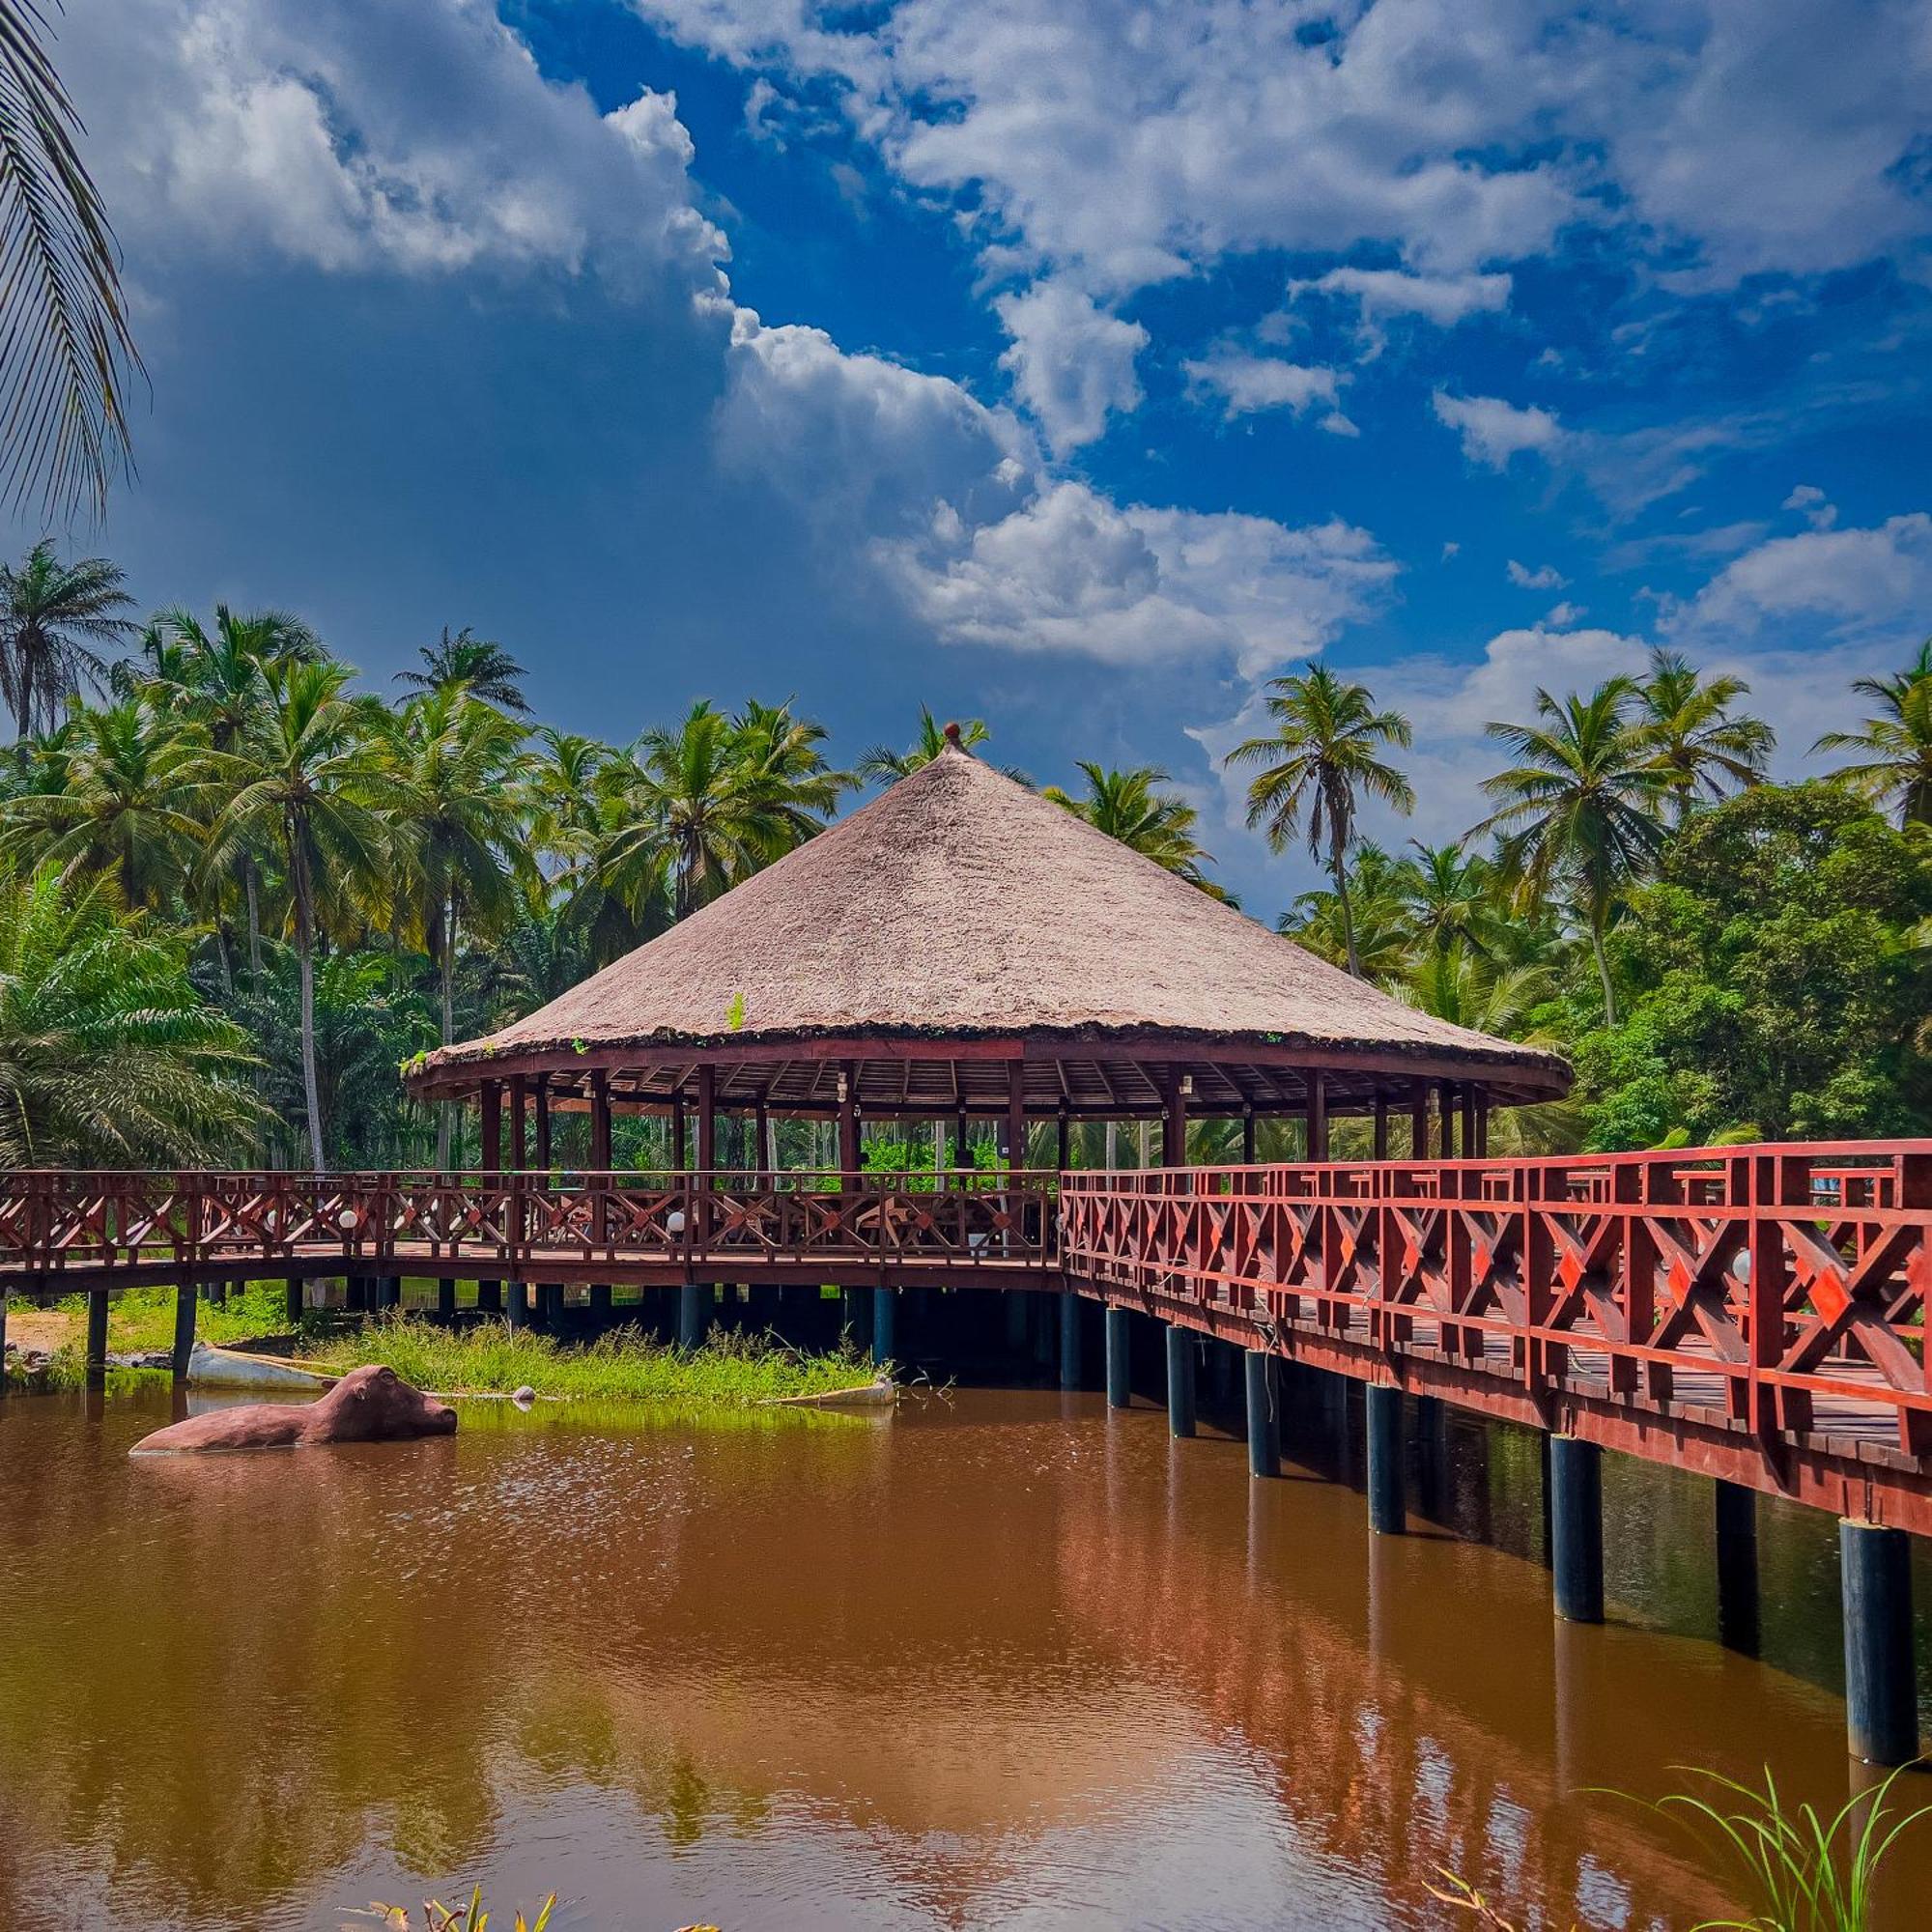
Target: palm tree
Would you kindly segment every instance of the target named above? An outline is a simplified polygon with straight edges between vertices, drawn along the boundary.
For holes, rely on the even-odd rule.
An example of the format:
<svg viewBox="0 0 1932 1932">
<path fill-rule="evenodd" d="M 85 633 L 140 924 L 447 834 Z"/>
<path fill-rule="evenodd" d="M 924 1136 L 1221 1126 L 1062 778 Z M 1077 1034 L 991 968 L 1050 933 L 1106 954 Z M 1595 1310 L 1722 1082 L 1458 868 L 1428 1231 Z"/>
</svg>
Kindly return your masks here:
<svg viewBox="0 0 1932 1932">
<path fill-rule="evenodd" d="M 902 753 L 883 745 L 874 746 L 860 757 L 853 775 L 860 783 L 890 784 L 933 761 L 947 746 L 947 734 L 928 707 L 920 705 L 920 731 L 913 745 Z M 970 719 L 958 726 L 958 744 L 969 752 L 988 742 L 992 733 L 983 720 Z M 1015 767 L 1001 767 L 1006 776 L 1030 786 L 1032 780 Z"/>
<path fill-rule="evenodd" d="M 217 603 L 213 634 L 186 609 L 175 606 L 159 613 L 150 630 L 159 634 L 159 641 L 144 641 L 140 659 L 148 667 L 136 684 L 156 701 L 175 705 L 203 727 L 214 752 L 225 753 L 235 750 L 270 702 L 269 672 L 279 665 L 321 663 L 327 653 L 308 623 L 287 611 L 267 610 L 243 613 Z M 261 976 L 261 853 L 244 849 L 237 857 L 245 909 L 248 961 L 251 979 Z M 226 895 L 227 878 L 209 880 L 218 901 Z M 228 953 L 224 925 L 220 956 L 226 973 Z"/>
<path fill-rule="evenodd" d="M 273 849 L 288 882 L 299 972 L 303 1094 L 311 1164 L 321 1172 L 325 1148 L 315 1058 L 314 948 L 322 918 L 344 910 L 355 892 L 378 877 L 387 857 L 383 808 L 395 790 L 374 730 L 371 702 L 347 692 L 352 670 L 340 663 L 284 660 L 268 671 L 269 702 L 235 750 L 205 754 L 208 772 L 230 795 L 209 835 L 202 864 L 211 872 L 220 871 L 244 850 Z"/>
<path fill-rule="evenodd" d="M 1648 676 L 1637 686 L 1638 718 L 1660 767 L 1668 774 L 1676 821 L 1681 827 L 1701 793 L 1712 800 L 1724 796 L 1727 785 L 1746 787 L 1762 781 L 1776 739 L 1774 729 L 1761 719 L 1734 716 L 1731 707 L 1750 691 L 1747 682 L 1731 674 L 1705 680 L 1682 654 L 1657 647 L 1651 651 Z"/>
<path fill-rule="evenodd" d="M 199 768 L 204 743 L 195 726 L 158 717 L 138 699 L 99 708 L 83 707 L 72 717 L 65 782 L 59 789 L 18 796 L 5 809 L 4 823 L 21 836 L 32 863 L 59 867 L 65 875 L 106 875 L 117 881 L 123 906 L 167 912 L 183 901 L 204 823 L 197 815 L 203 789 Z"/>
<path fill-rule="evenodd" d="M 446 692 L 461 688 L 470 696 L 506 712 L 527 716 L 529 708 L 521 687 L 525 668 L 498 642 L 475 638 L 471 627 L 465 626 L 453 636 L 445 625 L 438 643 L 418 650 L 425 668 L 422 672 L 408 670 L 396 674 L 394 681 L 427 692 Z"/>
<path fill-rule="evenodd" d="M 1860 732 L 1829 732 L 1817 739 L 1812 751 L 1850 751 L 1862 754 L 1833 775 L 1881 804 L 1896 800 L 1901 827 L 1932 823 L 1932 639 L 1926 640 L 1906 669 L 1878 678 L 1861 677 L 1852 688 L 1880 706 L 1879 715 L 1864 719 Z"/>
<path fill-rule="evenodd" d="M 1377 842 L 1364 840 L 1355 848 L 1346 923 L 1341 897 L 1332 889 L 1304 892 L 1278 921 L 1276 928 L 1320 957 L 1346 968 L 1352 940 L 1360 977 L 1381 983 L 1400 977 L 1409 965 L 1416 936 L 1409 911 L 1415 868 L 1409 861 L 1395 858 Z"/>
<path fill-rule="evenodd" d="M 1323 854 L 1339 903 L 1349 973 L 1361 977 L 1346 867 L 1359 799 L 1366 796 L 1406 813 L 1413 810 L 1413 791 L 1406 778 L 1379 756 L 1385 748 L 1411 744 L 1410 723 L 1397 711 L 1376 709 L 1372 695 L 1364 685 L 1345 681 L 1323 663 L 1312 660 L 1304 671 L 1269 681 L 1265 704 L 1275 725 L 1272 733 L 1238 744 L 1224 760 L 1229 766 L 1262 764 L 1248 790 L 1247 824 L 1264 828 L 1270 849 L 1279 854 L 1293 842 L 1305 818 L 1308 850 L 1320 861 Z"/>
<path fill-rule="evenodd" d="M 1481 854 L 1465 854 L 1463 845 L 1453 842 L 1434 848 L 1411 838 L 1414 859 L 1406 863 L 1396 886 L 1418 943 L 1438 954 L 1460 945 L 1479 954 L 1487 954 L 1497 917 L 1496 871 Z"/>
<path fill-rule="evenodd" d="M 0 877 L 0 1166 L 178 1165 L 232 1157 L 257 1113 L 242 1079 L 251 1062 L 242 1030 L 200 1001 L 188 980 L 179 943 L 156 932 L 142 916 L 116 910 L 102 883 L 70 880 L 46 867 L 36 873 Z"/>
<path fill-rule="evenodd" d="M 412 921 L 440 973 L 441 1042 L 454 1041 L 454 989 L 459 941 L 466 931 L 472 940 L 501 935 L 517 917 L 521 902 L 519 881 L 534 882 L 520 787 L 526 767 L 525 729 L 459 681 L 432 689 L 407 706 L 386 743 L 395 793 L 390 822 L 399 837 Z M 448 1169 L 453 1110 L 446 1102 L 438 1113 L 437 1166 Z"/>
<path fill-rule="evenodd" d="M 1603 993 L 1606 1025 L 1618 1022 L 1615 998 L 1604 939 L 1616 896 L 1626 884 L 1650 866 L 1663 839 L 1657 808 L 1673 786 L 1672 775 L 1658 763 L 1646 728 L 1630 716 L 1640 696 L 1633 679 L 1619 676 L 1604 683 L 1586 698 L 1572 694 L 1559 702 L 1543 690 L 1536 692 L 1537 724 L 1490 722 L 1487 733 L 1509 747 L 1520 762 L 1484 781 L 1484 790 L 1500 807 L 1473 830 L 1471 837 L 1492 832 L 1507 836 L 1527 888 L 1542 895 L 1557 883 L 1574 889 L 1590 937 Z"/>
<path fill-rule="evenodd" d="M 1182 796 L 1159 788 L 1169 782 L 1168 773 L 1150 767 L 1120 770 L 1082 760 L 1078 765 L 1086 780 L 1086 797 L 1077 799 L 1055 785 L 1046 787 L 1041 795 L 1074 813 L 1092 826 L 1217 898 L 1226 898 L 1226 893 L 1205 875 L 1201 865 L 1212 859 L 1193 837 L 1199 813 Z"/>
<path fill-rule="evenodd" d="M 99 690 L 108 670 L 99 647 L 119 644 L 136 626 L 121 613 L 134 602 L 123 589 L 124 573 L 108 559 L 93 556 L 63 564 L 50 539 L 42 539 L 18 567 L 0 566 L 0 692 L 23 737 L 55 726 L 67 697 L 86 685 Z M 0 14 L 0 169 L 4 168 L 6 150 L 4 99 L 4 14 Z M 7 184 L 0 177 L 0 222 L 4 221 Z M 5 356 L 0 353 L 0 376 L 5 372 Z"/>
<path fill-rule="evenodd" d="M 727 717 L 700 700 L 676 729 L 652 729 L 642 736 L 629 757 L 611 770 L 612 822 L 599 848 L 599 874 L 635 911 L 668 889 L 673 921 L 682 919 L 822 828 L 830 807 L 824 772 L 774 769 L 771 744 L 763 729 Z"/>
<path fill-rule="evenodd" d="M 140 364 L 128 328 L 113 236 L 98 193 L 77 153 L 78 118 L 42 43 L 46 23 L 37 0 L 0 0 L 0 256 L 7 264 L 0 288 L 0 391 L 10 496 L 15 507 L 38 496 L 50 516 L 68 517 L 84 503 L 102 513 L 114 471 L 126 459 L 128 443 L 124 377 Z"/>
</svg>

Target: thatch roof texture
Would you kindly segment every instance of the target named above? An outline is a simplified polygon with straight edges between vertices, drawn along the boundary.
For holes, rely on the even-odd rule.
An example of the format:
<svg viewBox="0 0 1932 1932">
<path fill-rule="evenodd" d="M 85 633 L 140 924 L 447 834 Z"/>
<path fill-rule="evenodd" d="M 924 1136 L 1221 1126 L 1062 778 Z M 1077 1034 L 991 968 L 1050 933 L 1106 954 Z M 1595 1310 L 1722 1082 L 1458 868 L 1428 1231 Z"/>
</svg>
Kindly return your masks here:
<svg viewBox="0 0 1932 1932">
<path fill-rule="evenodd" d="M 1162 1043 L 1250 1043 L 1264 1060 L 1351 1051 L 1413 1058 L 1527 1094 L 1560 1092 L 1569 1076 L 1559 1061 L 1433 1018 L 1354 979 L 1199 890 L 952 745 L 938 757 L 801 847 L 544 1008 L 486 1039 L 459 1044 L 431 1057 L 431 1081 L 479 1061 L 506 1072 L 526 1055 L 622 1047 L 658 1050 L 711 1045 L 784 1047 L 826 1037 L 931 1040 L 938 1061 L 947 1042 L 981 1037 L 1128 1044 L 1158 1060 Z"/>
</svg>

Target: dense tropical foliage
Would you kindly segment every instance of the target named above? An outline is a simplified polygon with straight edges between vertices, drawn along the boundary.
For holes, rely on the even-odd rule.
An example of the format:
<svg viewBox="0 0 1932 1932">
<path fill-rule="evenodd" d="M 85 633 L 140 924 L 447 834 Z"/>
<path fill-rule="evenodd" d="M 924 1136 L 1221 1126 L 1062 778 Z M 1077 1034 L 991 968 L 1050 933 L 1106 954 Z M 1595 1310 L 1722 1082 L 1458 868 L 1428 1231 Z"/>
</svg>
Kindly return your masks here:
<svg viewBox="0 0 1932 1932">
<path fill-rule="evenodd" d="M 0 689 L 21 735 L 0 757 L 0 1163 L 221 1158 L 387 1166 L 474 1159 L 474 1122 L 407 1098 L 396 1068 L 415 1054 L 526 1012 L 816 834 L 857 789 L 894 782 L 938 755 L 946 734 L 923 708 L 906 748 L 876 747 L 839 770 L 821 727 L 791 703 L 701 704 L 620 747 L 535 723 L 512 651 L 468 628 L 445 630 L 384 694 L 368 687 L 287 611 L 169 609 L 137 626 L 115 566 L 41 546 L 0 577 Z M 1233 752 L 1253 823 L 1278 851 L 1304 844 L 1327 878 L 1278 922 L 1307 948 L 1440 1018 L 1564 1051 L 1579 1070 L 1575 1098 L 1497 1122 L 1497 1148 L 1632 1147 L 1719 1137 L 1924 1132 L 1932 1122 L 1932 648 L 1891 675 L 1861 682 L 1871 718 L 1818 748 L 1846 761 L 1830 780 L 1769 783 L 1770 729 L 1747 711 L 1747 688 L 1660 651 L 1644 676 L 1536 698 L 1527 720 L 1498 720 L 1490 813 L 1462 838 L 1388 846 L 1361 837 L 1364 812 L 1398 818 L 1413 810 L 1406 718 L 1320 662 L 1268 687 L 1265 730 Z M 1159 770 L 1079 762 L 1076 785 L 1045 796 L 1205 891 L 1217 894 L 1195 806 Z M 1097 1127 L 1078 1137 L 1085 1158 L 1145 1158 L 1146 1136 Z M 649 1123 L 624 1122 L 618 1155 L 662 1158 Z M 1293 1130 L 1268 1128 L 1264 1152 L 1293 1153 Z M 993 734 L 974 720 L 960 733 L 983 756 Z M 1204 1155 L 1227 1123 L 1196 1124 Z"/>
</svg>

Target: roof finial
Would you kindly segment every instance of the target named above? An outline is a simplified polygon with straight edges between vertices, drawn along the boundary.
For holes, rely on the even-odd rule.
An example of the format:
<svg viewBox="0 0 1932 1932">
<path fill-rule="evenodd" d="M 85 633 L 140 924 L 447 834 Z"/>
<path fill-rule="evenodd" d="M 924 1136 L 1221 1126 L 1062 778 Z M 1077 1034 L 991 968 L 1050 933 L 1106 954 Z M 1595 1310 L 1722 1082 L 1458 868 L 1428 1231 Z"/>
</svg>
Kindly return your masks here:
<svg viewBox="0 0 1932 1932">
<path fill-rule="evenodd" d="M 942 733 L 950 746 L 956 750 L 963 750 L 961 727 L 956 721 L 946 723 Z"/>
</svg>

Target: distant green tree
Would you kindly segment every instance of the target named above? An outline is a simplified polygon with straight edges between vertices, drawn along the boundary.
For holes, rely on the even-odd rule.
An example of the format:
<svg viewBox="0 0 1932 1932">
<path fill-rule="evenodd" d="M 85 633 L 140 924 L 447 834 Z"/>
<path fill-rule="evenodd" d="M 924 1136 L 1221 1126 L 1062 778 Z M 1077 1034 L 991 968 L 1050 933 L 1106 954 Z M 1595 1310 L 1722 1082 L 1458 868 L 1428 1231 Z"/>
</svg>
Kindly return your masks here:
<svg viewBox="0 0 1932 1932">
<path fill-rule="evenodd" d="M 0 696 L 14 715 L 21 737 L 55 727 L 67 699 L 84 689 L 101 690 L 108 676 L 107 651 L 121 645 L 137 628 L 125 612 L 132 607 L 122 570 L 106 558 L 93 556 L 63 563 L 50 540 L 42 540 L 18 566 L 0 566 Z M 4 139 L 0 139 L 0 225 L 4 225 L 6 198 Z"/>
<path fill-rule="evenodd" d="M 1747 683 L 1733 674 L 1707 678 L 1680 653 L 1659 648 L 1651 652 L 1648 672 L 1636 689 L 1638 726 L 1666 782 L 1680 825 L 1700 798 L 1720 799 L 1728 789 L 1762 782 L 1776 737 L 1771 726 L 1757 718 L 1735 714 L 1733 706 L 1750 691 Z"/>
<path fill-rule="evenodd" d="M 1932 911 L 1932 843 L 1918 829 L 1900 830 L 1841 786 L 1823 781 L 1796 786 L 1759 786 L 1696 815 L 1663 850 L 1657 880 L 1634 891 L 1614 941 L 1633 997 L 1619 1024 L 1583 1031 L 1575 1051 L 1594 1148 L 1653 1146 L 1678 1131 L 1695 1142 L 1743 1133 L 1781 1139 L 1912 1135 L 1932 1128 L 1932 1066 L 1922 1023 L 1932 1009 L 1932 954 L 1923 942 Z"/>
<path fill-rule="evenodd" d="M 1862 677 L 1854 681 L 1853 689 L 1880 708 L 1857 732 L 1830 732 L 1818 738 L 1813 751 L 1844 751 L 1860 754 L 1836 773 L 1838 779 L 1879 802 L 1896 804 L 1900 825 L 1932 824 L 1932 639 L 1927 640 L 1905 670 L 1877 678 Z"/>
<path fill-rule="evenodd" d="M 1413 791 L 1406 778 L 1382 756 L 1386 750 L 1410 746 L 1412 735 L 1408 720 L 1395 710 L 1378 710 L 1368 687 L 1343 678 L 1322 662 L 1311 661 L 1302 672 L 1270 680 L 1264 700 L 1272 730 L 1236 745 L 1224 761 L 1231 766 L 1261 766 L 1248 788 L 1247 823 L 1264 831 L 1271 851 L 1284 852 L 1305 829 L 1308 851 L 1327 866 L 1343 929 L 1346 970 L 1359 978 L 1362 973 L 1350 891 L 1348 856 L 1354 841 L 1356 812 L 1365 797 L 1405 813 L 1413 810 Z"/>
<path fill-rule="evenodd" d="M 50 867 L 33 874 L 0 874 L 0 1167 L 171 1165 L 232 1158 L 248 1144 L 258 1109 L 243 1081 L 252 1060 L 242 1031 L 198 997 L 185 971 L 185 945 L 175 935 L 115 906 L 103 881 L 65 881 Z"/>
<path fill-rule="evenodd" d="M 1047 786 L 1041 794 L 1105 834 L 1215 897 L 1226 898 L 1226 893 L 1208 877 L 1202 867 L 1213 858 L 1195 838 L 1197 810 L 1179 794 L 1162 788 L 1169 782 L 1167 773 L 1149 767 L 1121 770 L 1083 760 L 1078 767 L 1086 779 L 1085 797 L 1076 797 L 1056 786 Z"/>
<path fill-rule="evenodd" d="M 1619 896 L 1653 867 L 1665 834 L 1657 810 L 1672 784 L 1642 726 L 1631 717 L 1639 693 L 1631 678 L 1606 680 L 1586 697 L 1572 694 L 1559 701 L 1542 689 L 1536 693 L 1537 724 L 1492 722 L 1485 728 L 1515 754 L 1519 763 L 1484 781 L 1484 790 L 1498 807 L 1474 832 L 1504 836 L 1530 899 L 1569 894 L 1582 916 L 1598 970 L 1605 1018 L 1614 1025 L 1618 1003 L 1605 948 L 1605 935 Z"/>
<path fill-rule="evenodd" d="M 423 671 L 406 670 L 396 674 L 394 681 L 426 693 L 449 695 L 460 691 L 500 710 L 522 716 L 530 710 L 521 686 L 526 670 L 510 652 L 498 642 L 476 638 L 469 625 L 453 635 L 445 625 L 437 644 L 419 649 Z"/>
</svg>

